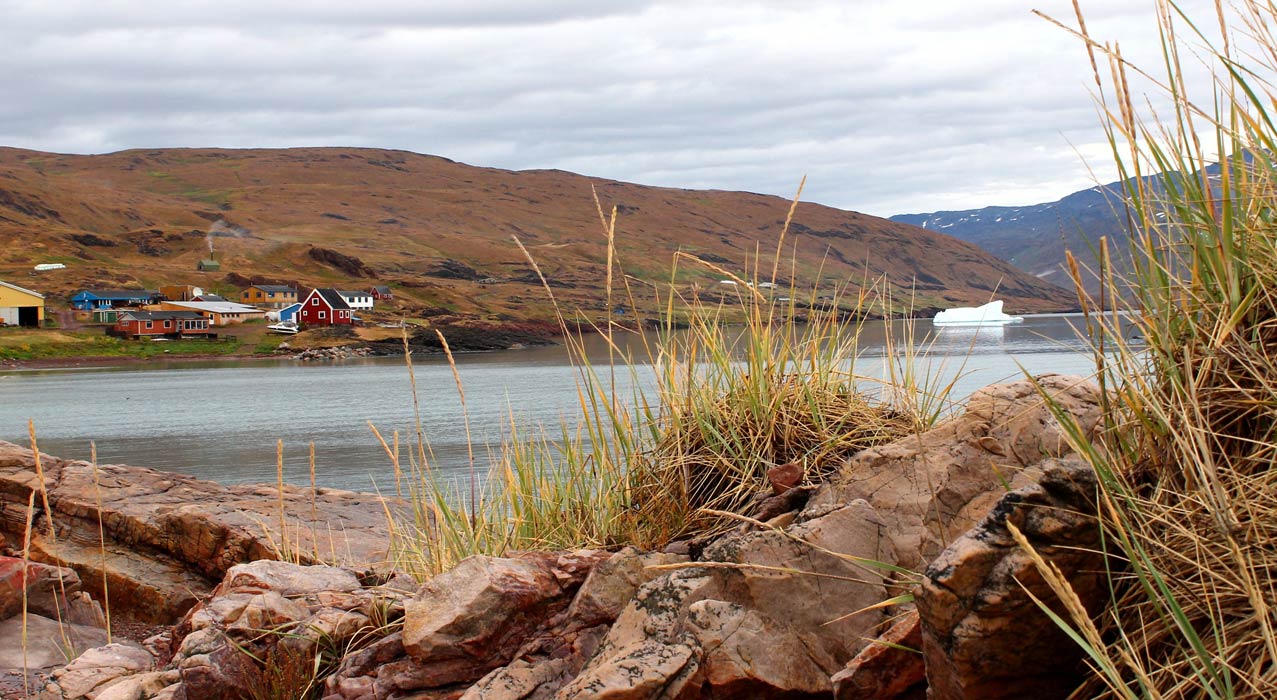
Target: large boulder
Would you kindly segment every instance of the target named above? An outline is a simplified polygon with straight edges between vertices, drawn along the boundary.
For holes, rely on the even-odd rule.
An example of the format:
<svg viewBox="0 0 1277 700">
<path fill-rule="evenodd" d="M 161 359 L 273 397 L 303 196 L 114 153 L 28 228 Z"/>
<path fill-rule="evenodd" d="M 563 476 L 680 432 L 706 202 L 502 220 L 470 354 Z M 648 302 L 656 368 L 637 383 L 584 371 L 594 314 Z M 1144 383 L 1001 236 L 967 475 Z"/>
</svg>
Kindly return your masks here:
<svg viewBox="0 0 1277 700">
<path fill-rule="evenodd" d="M 887 598 L 895 555 L 880 529 L 880 519 L 871 505 L 862 500 L 809 513 L 784 529 L 766 528 L 733 532 L 705 549 L 702 562 L 668 573 L 644 585 L 618 618 L 594 657 L 556 697 L 677 698 L 686 697 L 827 698 L 833 689 L 831 679 L 873 636 L 885 613 L 873 607 Z"/>
<path fill-rule="evenodd" d="M 1029 595 L 1048 602 L 1066 620 L 1069 615 L 1040 574 L 1031 557 L 1014 539 L 1008 526 L 1016 526 L 1041 558 L 1061 571 L 1086 609 L 1098 612 L 1106 598 L 1105 575 L 1106 566 L 1098 523 L 1095 517 L 1097 485 L 1094 471 L 1077 456 L 1045 462 L 1040 482 L 1004 495 L 979 525 L 957 539 L 928 567 L 917 597 L 931 700 L 996 700 L 1017 698 L 1064 699 L 1080 683 L 1082 650 L 1050 620 Z"/>
<path fill-rule="evenodd" d="M 809 509 L 863 499 L 873 505 L 882 520 L 884 533 L 892 540 L 901 566 L 918 572 L 956 538 L 978 523 L 1005 491 L 1033 483 L 1044 460 L 1072 453 L 1066 433 L 1043 397 L 1044 393 L 1080 425 L 1085 436 L 1093 436 L 1100 424 L 1099 389 L 1085 377 L 1049 374 L 1034 379 L 989 386 L 971 394 L 963 413 L 923 433 L 860 452 L 847 462 L 837 478 L 810 499 Z"/>
<path fill-rule="evenodd" d="M 587 551 L 508 558 L 477 556 L 469 558 L 423 585 L 415 598 L 406 606 L 403 635 L 404 648 L 423 670 L 422 687 L 437 687 L 478 679 L 492 669 L 509 661 L 525 640 L 546 623 L 550 616 L 566 608 L 593 565 L 608 558 L 607 552 Z"/>
</svg>

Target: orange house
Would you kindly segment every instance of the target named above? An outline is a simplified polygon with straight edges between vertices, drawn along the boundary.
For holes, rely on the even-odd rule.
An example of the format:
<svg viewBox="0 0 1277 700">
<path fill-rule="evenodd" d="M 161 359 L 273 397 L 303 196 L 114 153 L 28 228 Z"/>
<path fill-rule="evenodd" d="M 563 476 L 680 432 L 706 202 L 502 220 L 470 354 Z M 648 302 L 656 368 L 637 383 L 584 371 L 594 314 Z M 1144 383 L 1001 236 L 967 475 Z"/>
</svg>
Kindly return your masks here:
<svg viewBox="0 0 1277 700">
<path fill-rule="evenodd" d="M 298 294 L 296 289 L 283 285 L 253 285 L 241 291 L 241 303 L 264 308 L 279 309 L 289 306 L 298 302 Z"/>
</svg>

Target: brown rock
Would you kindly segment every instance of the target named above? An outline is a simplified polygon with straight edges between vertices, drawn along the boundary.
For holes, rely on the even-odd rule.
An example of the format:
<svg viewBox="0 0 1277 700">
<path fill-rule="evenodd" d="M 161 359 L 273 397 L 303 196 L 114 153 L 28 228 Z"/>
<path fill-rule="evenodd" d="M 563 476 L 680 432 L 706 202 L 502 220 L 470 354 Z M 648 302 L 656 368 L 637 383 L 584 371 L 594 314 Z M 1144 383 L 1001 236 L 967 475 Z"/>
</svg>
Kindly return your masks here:
<svg viewBox="0 0 1277 700">
<path fill-rule="evenodd" d="M 632 601 L 625 607 L 597 652 L 578 675 L 555 695 L 556 700 L 584 700 L 588 698 L 613 698 L 618 700 L 692 697 L 701 687 L 699 658 L 701 650 L 684 626 L 688 606 L 697 601 L 711 598 L 719 593 L 719 581 L 702 567 L 677 570 L 657 578 L 642 586 Z"/>
<path fill-rule="evenodd" d="M 919 688 L 925 682 L 925 665 L 921 651 L 922 637 L 919 615 L 916 610 L 903 615 L 882 635 L 863 649 L 844 669 L 832 677 L 835 700 L 896 700 Z"/>
<path fill-rule="evenodd" d="M 179 674 L 175 671 L 157 671 L 129 676 L 111 683 L 93 697 L 92 700 L 150 700 L 154 698 L 164 689 L 171 686 L 179 681 Z"/>
<path fill-rule="evenodd" d="M 282 596 L 293 597 L 322 593 L 347 592 L 359 589 L 361 585 L 356 575 L 349 570 L 325 565 L 303 565 L 282 561 L 261 560 L 233 566 L 229 569 L 215 594 L 229 592 L 272 591 Z"/>
<path fill-rule="evenodd" d="M 524 555 L 519 558 L 471 557 L 423 585 L 416 598 L 405 606 L 403 646 L 421 667 L 420 688 L 438 687 L 477 679 L 510 659 L 515 652 L 550 616 L 566 608 L 588 571 L 586 561 L 602 562 L 607 553 L 595 552 L 584 555 L 549 554 L 540 556 Z"/>
<path fill-rule="evenodd" d="M 577 628 L 590 627 L 601 624 L 611 624 L 634 596 L 640 586 L 666 573 L 654 567 L 686 562 L 687 556 L 661 553 L 646 553 L 632 547 L 627 547 L 596 566 L 585 580 L 572 602 L 567 614 L 571 626 Z"/>
<path fill-rule="evenodd" d="M 815 659 L 809 647 L 810 635 L 736 604 L 706 599 L 689 606 L 687 623 L 690 634 L 697 640 L 701 650 L 704 681 L 715 697 L 784 698 L 828 698 L 831 690 L 830 674 Z"/>
<path fill-rule="evenodd" d="M 106 643 L 106 632 L 99 628 L 63 623 L 36 614 L 28 614 L 27 619 L 25 659 L 23 644 L 22 615 L 17 615 L 0 622 L 0 669 L 22 669 L 25 662 L 28 669 L 50 668 L 66 664 L 69 657 L 73 658 L 83 652 Z"/>
<path fill-rule="evenodd" d="M 884 618 L 883 610 L 850 615 L 890 597 L 888 570 L 859 563 L 866 560 L 892 566 L 897 560 L 881 516 L 868 502 L 857 500 L 786 528 L 784 532 L 765 530 L 725 536 L 705 551 L 704 559 L 740 565 L 712 570 L 730 595 L 717 598 L 759 611 L 773 621 L 787 626 L 802 638 L 814 663 L 824 669 L 826 678 L 834 674 L 861 649 Z"/>
<path fill-rule="evenodd" d="M 994 700 L 1029 697 L 1044 700 L 1067 697 L 1081 680 L 1081 649 L 1025 594 L 1025 588 L 1067 617 L 1028 556 L 1011 537 L 1007 525 L 1013 522 L 1045 560 L 1061 569 L 1088 610 L 1099 610 L 1106 597 L 1099 530 L 1095 517 L 1096 476 L 1080 458 L 1073 456 L 1045 463 L 1041 482 L 1007 493 L 979 525 L 952 543 L 928 568 L 917 598 L 922 628 L 927 678 L 931 700 Z"/>
<path fill-rule="evenodd" d="M 154 658 L 144 649 L 136 645 L 116 643 L 90 649 L 53 674 L 49 683 L 42 695 L 42 700 L 80 700 L 95 698 L 98 693 L 123 678 L 154 670 Z"/>
<path fill-rule="evenodd" d="M 113 610 L 145 622 L 171 623 L 181 616 L 235 564 L 276 557 L 272 543 L 285 541 L 277 531 L 279 495 L 274 486 L 247 485 L 227 486 L 172 473 L 119 465 L 99 465 L 97 487 L 91 464 L 42 455 L 42 465 L 60 538 L 48 541 L 39 522 L 32 543 L 33 558 L 76 569 L 89 592 L 101 591 L 103 576 L 108 576 Z M 328 489 L 311 490 L 285 485 L 284 494 L 288 546 L 305 561 L 316 556 L 361 566 L 384 561 L 389 540 L 382 499 L 376 496 Z M 0 530 L 22 533 L 28 494 L 36 487 L 33 453 L 17 445 L 0 441 Z M 105 535 L 106 567 L 102 566 L 99 546 L 97 505 L 100 494 Z"/>
<path fill-rule="evenodd" d="M 769 468 L 765 474 L 774 494 L 779 495 L 799 485 L 804 477 L 804 470 L 801 464 L 794 462 L 790 462 Z"/>
<path fill-rule="evenodd" d="M 54 618 L 59 617 L 59 610 L 66 610 L 67 603 L 61 602 L 63 590 L 69 595 L 78 592 L 82 583 L 74 570 L 27 561 L 14 557 L 0 557 L 0 621 L 21 612 L 24 601 L 23 589 L 26 588 L 26 605 L 28 611 Z"/>
<path fill-rule="evenodd" d="M 813 486 L 797 487 L 791 488 L 778 495 L 767 495 L 763 492 L 766 497 L 760 498 L 748 514 L 756 520 L 768 522 L 782 515 L 802 509 L 816 491 L 818 487 Z"/>
<path fill-rule="evenodd" d="M 879 512 L 902 566 L 917 571 L 960 535 L 975 525 L 1005 490 L 1032 483 L 1042 460 L 1070 453 L 1065 433 L 1042 398 L 1038 387 L 1028 380 L 986 387 L 972 394 L 962 415 L 942 423 L 927 432 L 858 453 L 844 467 L 836 482 L 825 487 L 808 503 L 809 510 L 865 498 Z M 1099 389 L 1087 378 L 1050 374 L 1037 377 L 1040 387 L 1077 420 L 1089 436 L 1100 423 Z"/>
<path fill-rule="evenodd" d="M 884 538 L 877 513 L 862 499 L 843 506 L 830 507 L 779 532 L 770 529 L 735 532 L 718 539 L 704 551 L 704 566 L 679 569 L 646 583 L 622 611 L 598 651 L 577 676 L 554 697 L 566 699 L 602 697 L 635 698 L 712 697 L 769 698 L 829 697 L 832 688 L 830 677 L 857 653 L 882 619 L 882 611 L 848 615 L 886 599 L 888 582 L 882 571 L 859 563 L 871 559 L 890 565 L 896 560 L 889 541 Z"/>
</svg>

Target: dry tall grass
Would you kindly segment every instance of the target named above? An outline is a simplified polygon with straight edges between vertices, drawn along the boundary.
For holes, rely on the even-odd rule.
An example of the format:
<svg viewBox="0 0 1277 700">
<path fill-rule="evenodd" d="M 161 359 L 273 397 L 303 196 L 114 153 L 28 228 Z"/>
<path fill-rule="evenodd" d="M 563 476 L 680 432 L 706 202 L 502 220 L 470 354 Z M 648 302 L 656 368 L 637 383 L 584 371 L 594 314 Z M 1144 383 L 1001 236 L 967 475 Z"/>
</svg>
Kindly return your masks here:
<svg viewBox="0 0 1277 700">
<path fill-rule="evenodd" d="M 1270 698 L 1277 692 L 1277 584 L 1277 328 L 1277 128 L 1274 124 L 1277 66 L 1277 6 L 1260 0 L 1217 5 L 1215 16 L 1194 19 L 1164 0 L 1156 3 L 1166 63 L 1157 78 L 1124 61 L 1119 47 L 1093 41 L 1078 10 L 1076 34 L 1084 39 L 1094 71 L 1114 156 L 1126 184 L 1134 271 L 1129 280 L 1120 279 L 1107 264 L 1107 243 L 1101 246 L 1103 294 L 1082 299 L 1088 310 L 1127 309 L 1144 343 L 1132 346 L 1116 323 L 1098 314 L 1092 318 L 1100 378 L 1119 377 L 1107 383 L 1106 430 L 1102 445 L 1074 442 L 1102 476 L 1101 513 L 1105 532 L 1123 564 L 1111 573 L 1112 601 L 1094 629 L 1076 614 L 1072 628 L 1097 672 L 1076 697 L 1129 698 Z M 1217 79 L 1212 94 L 1191 96 L 1183 59 L 1190 51 L 1213 67 Z M 1147 85 L 1172 107 L 1142 120 L 1139 84 Z M 1152 184 L 1140 177 L 1162 172 Z"/>
<path fill-rule="evenodd" d="M 855 317 L 880 295 L 866 292 L 847 300 L 835 290 L 812 290 L 806 304 L 792 286 L 777 286 L 784 243 L 783 233 L 768 277 L 756 269 L 741 276 L 714 268 L 736 282 L 725 297 L 675 285 L 682 260 L 706 264 L 690 256 L 677 257 L 658 312 L 662 326 L 644 333 L 635 317 L 615 318 L 595 327 L 559 310 L 566 347 L 577 370 L 577 413 L 551 432 L 510 423 L 505 442 L 493 458 L 482 493 L 460 493 L 444 485 L 432 471 L 424 427 L 417 430 L 418 446 L 409 451 L 417 477 L 409 489 L 416 513 L 412 523 L 394 523 L 399 566 L 427 578 L 471 554 L 498 554 L 510 549 L 637 546 L 653 549 L 675 538 L 724 526 L 732 521 L 722 513 L 740 510 L 766 484 L 767 469 L 792 461 L 802 466 L 809 481 L 820 478 L 853 452 L 897 438 L 933 421 L 941 400 L 916 401 L 918 392 L 948 387 L 916 387 L 884 394 L 884 400 L 867 399 L 855 373 L 858 325 L 848 321 L 847 305 Z M 608 299 L 620 296 L 633 310 L 634 296 L 614 252 L 616 214 L 606 215 L 600 205 L 599 215 L 608 243 Z M 608 341 L 607 365 L 591 360 L 579 328 L 583 325 Z M 834 302 L 817 302 L 817 294 L 834 294 Z M 453 362 L 458 391 L 463 379 Z M 654 388 L 645 394 L 637 388 L 645 383 Z M 622 348 L 640 347 L 635 355 Z"/>
</svg>

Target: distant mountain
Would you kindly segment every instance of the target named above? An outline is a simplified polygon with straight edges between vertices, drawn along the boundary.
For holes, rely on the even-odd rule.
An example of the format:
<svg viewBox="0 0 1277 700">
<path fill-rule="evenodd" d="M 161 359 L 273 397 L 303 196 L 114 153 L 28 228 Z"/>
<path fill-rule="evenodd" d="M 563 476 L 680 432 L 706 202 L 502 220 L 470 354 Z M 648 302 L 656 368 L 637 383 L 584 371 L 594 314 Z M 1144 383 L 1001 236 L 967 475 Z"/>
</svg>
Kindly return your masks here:
<svg viewBox="0 0 1277 700">
<path fill-rule="evenodd" d="M 975 244 L 989 252 L 1044 280 L 1070 287 L 1071 283 L 1064 268 L 1066 250 L 1071 250 L 1081 263 L 1093 264 L 1092 246 L 1104 235 L 1112 242 L 1123 241 L 1127 236 L 1122 205 L 1123 197 L 1120 181 L 1074 193 L 1054 202 L 1015 207 L 994 206 L 971 210 L 895 215 L 890 220 L 944 233 Z"/>
<path fill-rule="evenodd" d="M 516 237 L 530 250 L 563 308 L 606 318 L 606 243 L 591 194 L 593 185 L 606 209 L 618 208 L 617 255 L 643 304 L 653 292 L 641 282 L 669 281 L 675 251 L 685 251 L 743 276 L 760 256 L 769 262 L 790 204 L 782 198 L 748 193 L 657 188 L 546 170 L 516 172 L 461 164 L 442 158 L 399 151 L 351 148 L 134 150 L 89 157 L 0 148 L 0 278 L 58 296 L 82 286 L 115 287 L 189 283 L 227 292 L 250 281 L 361 288 L 372 284 L 391 285 L 407 316 L 453 315 L 514 320 L 548 317 L 552 309 L 538 277 L 512 239 Z M 996 291 L 1012 312 L 1044 311 L 1072 306 L 1070 294 L 976 248 L 938 232 L 805 202 L 797 208 L 782 269 L 803 288 L 817 282 L 851 284 L 884 274 L 921 308 L 983 303 Z M 723 293 L 719 272 L 683 262 L 677 282 L 710 295 Z M 65 263 L 66 269 L 29 278 L 38 263 Z M 196 272 L 211 250 L 221 270 Z"/>
<path fill-rule="evenodd" d="M 994 255 L 1044 280 L 1068 287 L 1073 286 L 1065 269 L 1065 250 L 1072 251 L 1079 263 L 1093 270 L 1097 267 L 1095 249 L 1102 237 L 1108 237 L 1110 253 L 1118 269 L 1126 268 L 1128 229 L 1124 205 L 1126 191 L 1122 180 L 1073 193 L 1057 201 L 1018 207 L 995 206 L 971 210 L 895 215 L 890 220 L 944 233 L 975 244 Z M 1156 192 L 1163 186 L 1161 174 L 1144 177 L 1146 184 Z M 1211 165 L 1204 170 L 1212 182 L 1218 184 L 1220 166 Z M 1087 277 L 1087 287 L 1094 289 L 1095 277 Z"/>
</svg>

